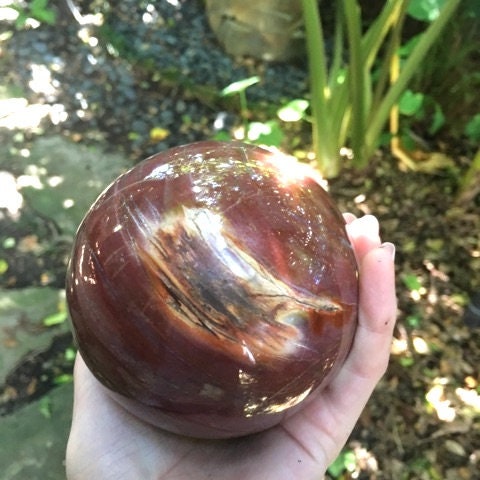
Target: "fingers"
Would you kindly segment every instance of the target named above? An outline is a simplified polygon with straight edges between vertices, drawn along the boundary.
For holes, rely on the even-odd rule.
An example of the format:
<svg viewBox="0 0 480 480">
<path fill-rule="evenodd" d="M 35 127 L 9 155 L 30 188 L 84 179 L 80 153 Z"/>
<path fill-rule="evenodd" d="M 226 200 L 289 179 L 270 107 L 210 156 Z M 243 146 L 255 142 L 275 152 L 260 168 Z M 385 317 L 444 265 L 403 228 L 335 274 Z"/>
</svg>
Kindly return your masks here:
<svg viewBox="0 0 480 480">
<path fill-rule="evenodd" d="M 98 383 L 89 370 L 79 352 L 75 360 L 74 373 L 74 403 L 72 423 L 72 434 L 69 440 L 78 439 L 90 432 L 99 428 L 99 418 L 103 424 L 109 417 L 109 402 L 103 390 Z M 71 447 L 70 441 L 68 447 Z M 95 404 L 95 408 L 91 407 Z"/>
<path fill-rule="evenodd" d="M 370 250 L 363 255 L 359 264 L 360 274 L 359 301 L 359 316 L 357 330 L 351 350 L 342 369 L 330 386 L 332 395 L 346 398 L 355 398 L 361 411 L 375 386 L 387 368 L 396 313 L 396 302 L 394 272 L 394 248 L 392 244 L 386 243 Z"/>
<path fill-rule="evenodd" d="M 346 223 L 346 230 L 350 240 L 354 248 L 357 262 L 360 263 L 365 254 L 373 248 L 380 247 L 381 241 L 379 234 L 379 224 L 377 219 L 372 215 L 366 215 L 358 219 L 353 215 L 347 212 L 344 216 Z"/>
<path fill-rule="evenodd" d="M 95 402 L 99 403 L 103 397 L 103 392 L 98 387 L 97 382 L 86 365 L 79 351 L 75 359 L 74 372 L 74 379 L 75 383 L 74 394 L 74 416 L 77 410 L 83 410 L 84 404 L 90 402 L 90 398 L 94 397 Z"/>
<path fill-rule="evenodd" d="M 383 374 L 387 366 L 396 314 L 395 276 L 394 267 L 395 246 L 390 243 L 381 243 L 378 220 L 373 215 L 366 215 L 358 219 L 350 213 L 345 213 L 346 229 L 353 246 L 359 267 L 359 314 L 357 330 L 352 348 L 342 371 L 347 383 L 353 374 L 373 383 L 371 390 Z"/>
<path fill-rule="evenodd" d="M 295 415 L 287 426 L 292 430 L 305 432 L 309 430 L 304 424 L 317 427 L 312 435 L 310 430 L 312 451 L 319 451 L 327 464 L 333 460 L 345 443 L 380 378 L 387 368 L 396 313 L 396 302 L 394 272 L 394 245 L 389 243 L 382 244 L 378 232 L 378 223 L 373 216 L 365 216 L 358 220 L 347 215 L 346 219 L 348 232 L 354 247 L 359 267 L 359 316 L 357 328 L 351 349 L 345 362 L 338 373 L 321 393 L 317 400 L 306 406 L 299 417 L 305 419 L 305 423 L 295 424 Z"/>
<path fill-rule="evenodd" d="M 340 371 L 323 393 L 323 407 L 315 415 L 324 426 L 324 430 L 334 439 L 334 445 L 343 445 L 359 417 L 376 385 L 387 368 L 396 313 L 396 301 L 394 275 L 394 246 L 387 243 L 372 248 L 363 255 L 359 263 L 360 277 L 360 298 L 358 326 L 350 353 Z M 368 237 L 367 243 L 373 244 L 378 240 Z M 331 453 L 331 461 L 337 452 L 333 447 Z"/>
<path fill-rule="evenodd" d="M 105 428 L 114 422 L 122 410 L 109 396 L 106 389 L 94 376 L 88 368 L 79 351 L 75 360 L 74 373 L 74 399 L 73 420 L 72 424 L 74 428 L 81 426 L 89 431 L 94 431 L 100 427 L 100 423 Z M 91 407 L 95 404 L 95 408 Z"/>
<path fill-rule="evenodd" d="M 137 463 L 131 464 L 127 460 L 131 458 L 137 458 L 137 450 L 143 453 L 153 451 L 151 446 L 154 435 L 151 429 L 131 416 L 114 401 L 110 397 L 102 386 L 88 369 L 79 353 L 75 362 L 74 379 L 74 405 L 72 425 L 67 446 L 66 457 L 67 478 L 73 480 L 81 479 L 134 478 L 154 478 L 153 474 L 145 475 L 137 471 L 145 467 L 144 456 L 139 455 Z"/>
<path fill-rule="evenodd" d="M 67 479 L 93 478 L 85 473 L 89 469 L 85 466 L 93 462 L 92 452 L 91 448 L 94 442 L 91 441 L 92 432 L 96 432 L 98 427 L 102 429 L 103 425 L 99 425 L 97 414 L 99 410 L 103 413 L 105 413 L 103 406 L 104 403 L 92 377 L 79 353 L 76 358 L 74 370 L 74 403 L 72 423 L 66 451 L 66 461 Z M 102 413 L 99 418 L 103 418 Z"/>
<path fill-rule="evenodd" d="M 394 268 L 394 244 L 386 243 L 367 252 L 360 261 L 359 313 L 358 326 L 353 345 L 345 366 L 349 371 L 363 378 L 372 380 L 376 383 L 384 373 L 388 363 L 392 335 L 395 322 L 397 305 L 395 291 Z"/>
</svg>

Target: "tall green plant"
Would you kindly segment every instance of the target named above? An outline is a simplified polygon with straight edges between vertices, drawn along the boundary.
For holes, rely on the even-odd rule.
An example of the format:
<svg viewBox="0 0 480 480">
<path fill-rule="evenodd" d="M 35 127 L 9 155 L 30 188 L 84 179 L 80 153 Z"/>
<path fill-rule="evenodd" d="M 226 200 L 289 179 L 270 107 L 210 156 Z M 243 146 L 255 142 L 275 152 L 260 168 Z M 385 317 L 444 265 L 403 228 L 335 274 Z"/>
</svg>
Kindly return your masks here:
<svg viewBox="0 0 480 480">
<path fill-rule="evenodd" d="M 386 0 L 384 6 L 367 30 L 363 32 L 361 9 L 357 0 L 338 0 L 336 12 L 332 57 L 327 58 L 325 38 L 317 0 L 302 0 L 303 6 L 310 75 L 311 105 L 313 124 L 313 144 L 320 170 L 327 177 L 336 177 L 341 169 L 340 148 L 347 146 L 352 150 L 352 166 L 359 168 L 364 168 L 378 146 L 391 112 L 406 89 L 415 72 L 420 68 L 428 52 L 459 5 L 462 0 L 447 0 L 436 18 L 425 30 L 404 63 L 400 66 L 397 54 L 404 22 L 411 0 Z"/>
</svg>

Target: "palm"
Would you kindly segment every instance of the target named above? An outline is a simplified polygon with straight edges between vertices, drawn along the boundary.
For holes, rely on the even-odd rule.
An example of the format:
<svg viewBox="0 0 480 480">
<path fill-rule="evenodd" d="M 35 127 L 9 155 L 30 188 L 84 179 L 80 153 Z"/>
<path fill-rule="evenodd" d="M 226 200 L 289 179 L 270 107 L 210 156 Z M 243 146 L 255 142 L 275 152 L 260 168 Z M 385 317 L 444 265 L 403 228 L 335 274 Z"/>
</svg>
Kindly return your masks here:
<svg viewBox="0 0 480 480">
<path fill-rule="evenodd" d="M 80 357 L 76 363 L 75 381 L 76 385 L 74 419 L 67 452 L 67 470 L 69 478 L 130 479 L 241 479 L 319 479 L 341 449 L 387 364 L 396 308 L 394 288 L 393 261 L 387 250 L 379 248 L 378 225 L 373 217 L 355 221 L 346 215 L 350 236 L 361 269 L 359 324 L 352 349 L 343 367 L 330 385 L 304 409 L 286 419 L 278 426 L 264 433 L 233 440 L 211 441 L 189 439 L 158 430 L 134 418 L 113 401 L 88 370 Z"/>
</svg>

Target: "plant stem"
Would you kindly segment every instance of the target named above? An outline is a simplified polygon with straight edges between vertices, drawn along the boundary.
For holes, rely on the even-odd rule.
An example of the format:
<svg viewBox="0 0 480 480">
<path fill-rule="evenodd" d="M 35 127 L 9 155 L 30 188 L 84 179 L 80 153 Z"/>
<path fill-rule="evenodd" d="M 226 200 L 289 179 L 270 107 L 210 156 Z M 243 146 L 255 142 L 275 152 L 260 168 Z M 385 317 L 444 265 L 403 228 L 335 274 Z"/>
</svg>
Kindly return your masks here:
<svg viewBox="0 0 480 480">
<path fill-rule="evenodd" d="M 397 81 L 400 74 L 400 58 L 399 51 L 401 44 L 401 37 L 407 5 L 406 3 L 401 13 L 401 17 L 395 25 L 393 26 L 388 51 L 388 56 L 390 68 L 390 84 L 393 84 Z M 398 103 L 397 101 L 390 110 L 390 132 L 391 136 L 390 143 L 390 147 L 392 154 L 410 168 L 414 168 L 414 164 L 407 153 L 403 149 L 399 135 L 400 125 L 400 111 Z"/>
<path fill-rule="evenodd" d="M 317 0 L 302 0 L 306 34 L 306 44 L 309 62 L 312 118 L 313 118 L 313 144 L 319 168 L 326 177 L 337 176 L 339 169 L 339 156 L 335 131 L 332 131 L 327 102 L 329 95 L 327 65 L 324 40 Z"/>
<path fill-rule="evenodd" d="M 361 47 L 362 34 L 361 36 L 360 8 L 356 0 L 344 0 L 342 6 L 346 20 L 349 51 L 349 69 L 348 86 L 350 91 L 351 101 L 351 127 L 350 131 L 351 145 L 353 153 L 354 163 L 361 163 L 361 153 L 363 142 L 365 114 L 365 103 L 367 90 L 368 90 L 365 80 L 366 74 Z"/>
<path fill-rule="evenodd" d="M 328 87 L 330 91 L 333 91 L 338 80 L 338 77 L 342 68 L 344 51 L 343 27 L 342 14 L 342 9 L 337 8 L 335 12 L 335 22 L 334 33 L 333 54 L 331 63 L 330 68 L 328 74 Z"/>
<path fill-rule="evenodd" d="M 409 2 L 409 0 L 387 0 L 387 1 L 381 12 L 372 24 L 362 39 L 362 50 L 364 53 L 364 58 L 363 60 L 369 70 L 373 67 L 374 62 L 377 58 L 378 53 L 388 33 L 394 24 L 395 25 L 400 17 L 400 12 L 405 9 Z"/>
<path fill-rule="evenodd" d="M 389 77 L 390 75 L 390 83 L 392 83 L 392 68 L 398 67 L 398 72 L 395 78 L 397 80 L 400 69 L 400 64 L 393 65 L 395 64 L 393 63 L 399 61 L 398 53 L 398 49 L 400 45 L 400 38 L 408 2 L 403 2 L 401 10 L 396 10 L 391 34 L 385 50 L 385 60 L 380 67 L 380 70 L 373 95 L 371 117 L 373 116 L 382 100 L 385 91 L 388 87 Z"/>
<path fill-rule="evenodd" d="M 247 99 L 245 89 L 239 91 L 240 111 L 241 116 L 244 130 L 244 134 L 245 138 L 248 138 L 248 112 Z"/>
<path fill-rule="evenodd" d="M 458 199 L 464 199 L 472 197 L 478 192 L 479 181 L 480 177 L 480 148 L 476 153 L 467 171 L 459 183 L 459 190 Z"/>
<path fill-rule="evenodd" d="M 378 139 L 389 117 L 391 108 L 394 106 L 404 91 L 408 83 L 419 68 L 430 48 L 437 39 L 448 21 L 452 16 L 462 0 L 449 0 L 443 7 L 438 18 L 434 21 L 422 35 L 418 43 L 406 61 L 396 82 L 390 87 L 379 106 L 376 115 L 372 118 L 372 122 L 366 132 L 365 139 L 365 151 L 364 155 L 368 158 L 377 146 Z"/>
</svg>

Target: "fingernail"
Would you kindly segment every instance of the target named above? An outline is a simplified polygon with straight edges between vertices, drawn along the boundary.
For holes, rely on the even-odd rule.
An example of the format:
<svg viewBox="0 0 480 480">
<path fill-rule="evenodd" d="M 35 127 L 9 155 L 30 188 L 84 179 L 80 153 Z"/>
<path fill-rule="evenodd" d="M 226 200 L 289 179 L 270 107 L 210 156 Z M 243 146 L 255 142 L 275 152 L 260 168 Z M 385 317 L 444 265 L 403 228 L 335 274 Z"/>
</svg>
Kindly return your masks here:
<svg viewBox="0 0 480 480">
<path fill-rule="evenodd" d="M 366 214 L 358 219 L 358 222 L 363 225 L 367 226 L 371 229 L 373 229 L 378 230 L 379 226 L 379 224 L 378 220 L 375 216 L 370 214 Z"/>
<path fill-rule="evenodd" d="M 389 242 L 384 242 L 381 246 L 380 248 L 385 249 L 391 256 L 392 260 L 394 260 L 395 256 L 395 246 L 393 243 Z"/>
<path fill-rule="evenodd" d="M 350 236 L 356 238 L 361 236 L 365 236 L 376 241 L 380 244 L 379 233 L 379 224 L 377 218 L 372 215 L 365 215 L 357 219 L 348 225 L 348 231 Z"/>
<path fill-rule="evenodd" d="M 346 224 L 350 224 L 352 221 L 356 220 L 356 216 L 353 214 L 349 212 L 345 212 L 344 214 L 343 212 L 344 221 L 345 219 Z"/>
</svg>

